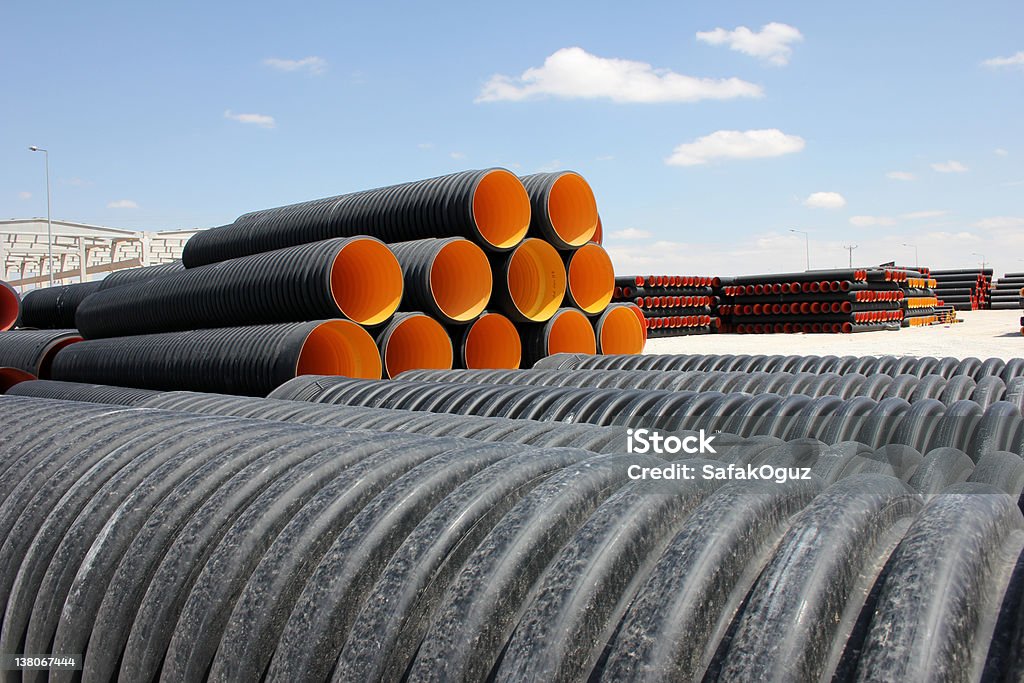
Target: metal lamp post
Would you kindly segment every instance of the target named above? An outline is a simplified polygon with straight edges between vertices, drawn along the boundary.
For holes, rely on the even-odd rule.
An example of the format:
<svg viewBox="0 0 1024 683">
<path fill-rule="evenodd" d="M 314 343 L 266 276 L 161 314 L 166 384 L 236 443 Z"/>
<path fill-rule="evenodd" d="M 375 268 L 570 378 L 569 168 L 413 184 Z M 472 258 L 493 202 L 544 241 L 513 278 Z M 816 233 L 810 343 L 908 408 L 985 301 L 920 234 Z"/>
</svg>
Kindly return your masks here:
<svg viewBox="0 0 1024 683">
<path fill-rule="evenodd" d="M 51 204 L 50 181 L 48 167 L 48 150 L 33 145 L 29 147 L 30 151 L 35 152 L 43 152 L 44 156 L 46 183 L 47 207 L 47 235 L 48 275 L 49 285 L 53 286 L 54 282 L 53 273 L 53 264 L 52 243 L 53 245 L 51 214 Z"/>
<path fill-rule="evenodd" d="M 794 229 L 790 229 L 790 232 L 799 233 L 805 235 L 806 261 L 806 268 L 809 272 L 810 268 L 809 245 L 809 233 L 806 231 Z"/>
<path fill-rule="evenodd" d="M 908 247 L 912 247 L 915 252 L 915 267 L 919 268 L 918 246 L 915 244 L 903 243 L 902 246 Z"/>
</svg>

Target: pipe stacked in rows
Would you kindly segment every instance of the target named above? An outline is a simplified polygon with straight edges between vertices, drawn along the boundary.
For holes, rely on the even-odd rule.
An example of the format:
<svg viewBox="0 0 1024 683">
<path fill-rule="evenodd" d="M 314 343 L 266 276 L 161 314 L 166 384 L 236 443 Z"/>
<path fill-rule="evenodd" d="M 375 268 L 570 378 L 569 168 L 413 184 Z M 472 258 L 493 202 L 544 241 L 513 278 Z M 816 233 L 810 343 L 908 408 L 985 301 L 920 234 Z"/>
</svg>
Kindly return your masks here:
<svg viewBox="0 0 1024 683">
<path fill-rule="evenodd" d="M 699 276 L 639 275 L 635 276 L 620 276 L 615 279 L 615 292 L 614 301 L 633 304 L 643 312 L 648 336 L 652 338 L 706 334 L 717 331 L 721 324 L 718 309 L 719 300 L 716 291 L 720 284 L 720 278 Z"/>
<path fill-rule="evenodd" d="M 902 327 L 918 327 L 934 325 L 948 319 L 944 312 L 953 308 L 940 309 L 939 302 L 934 289 L 937 283 L 935 279 L 931 277 L 930 269 L 923 267 L 917 267 L 913 269 L 907 268 L 900 269 L 912 274 L 898 283 L 904 295 L 901 305 L 903 312 Z"/>
<path fill-rule="evenodd" d="M 1024 273 L 1009 273 L 993 282 L 990 298 L 990 308 L 994 310 L 1013 310 L 1021 307 L 1022 289 L 1024 289 Z"/>
<path fill-rule="evenodd" d="M 84 680 L 498 680 L 653 680 L 749 679 L 968 680 L 1020 677 L 1024 520 L 1014 497 L 988 482 L 1013 466 L 1006 460 L 964 482 L 950 457 L 933 459 L 932 486 L 882 470 L 836 472 L 837 458 L 777 446 L 708 461 L 524 446 L 178 412 L 0 397 L 0 461 L 10 463 L 0 478 L 0 522 L 9 541 L 0 550 L 0 606 L 4 611 L 2 651 L 81 653 Z M 632 469 L 747 468 L 752 459 L 775 472 L 808 471 L 808 479 L 755 481 L 706 478 L 657 482 L 635 478 Z M 53 680 L 72 680 L 74 672 L 52 671 Z"/>
<path fill-rule="evenodd" d="M 993 273 L 992 269 L 975 269 L 932 270 L 931 275 L 936 281 L 936 294 L 943 302 L 953 305 L 956 310 L 976 310 L 988 308 Z"/>
</svg>

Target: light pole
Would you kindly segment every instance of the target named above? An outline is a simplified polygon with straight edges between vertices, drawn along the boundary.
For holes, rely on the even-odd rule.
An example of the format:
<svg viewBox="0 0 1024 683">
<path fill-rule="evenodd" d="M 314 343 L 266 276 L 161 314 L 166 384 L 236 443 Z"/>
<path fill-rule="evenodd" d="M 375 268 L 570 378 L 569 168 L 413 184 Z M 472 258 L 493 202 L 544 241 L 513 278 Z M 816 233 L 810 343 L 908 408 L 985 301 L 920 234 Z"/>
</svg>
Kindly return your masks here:
<svg viewBox="0 0 1024 683">
<path fill-rule="evenodd" d="M 849 267 L 852 268 L 852 254 L 855 249 L 859 247 L 859 245 L 844 245 L 843 248 L 849 252 Z"/>
<path fill-rule="evenodd" d="M 795 229 L 790 229 L 790 232 L 803 234 L 805 237 L 806 259 L 806 268 L 809 272 L 810 268 L 809 247 L 809 232 Z"/>
<path fill-rule="evenodd" d="M 919 269 L 918 246 L 915 244 L 903 243 L 902 246 L 908 247 L 912 247 L 915 252 L 915 267 Z"/>
<path fill-rule="evenodd" d="M 53 274 L 52 233 L 51 210 L 51 204 L 50 183 L 48 167 L 48 150 L 33 145 L 29 147 L 30 151 L 35 152 L 44 152 L 44 158 L 46 181 L 47 209 L 47 235 L 48 273 L 49 285 L 52 287 L 54 283 Z"/>
<path fill-rule="evenodd" d="M 981 267 L 982 271 L 984 271 L 987 264 L 987 262 L 984 254 L 976 252 L 972 252 L 972 255 L 976 255 L 981 257 L 982 259 Z"/>
</svg>

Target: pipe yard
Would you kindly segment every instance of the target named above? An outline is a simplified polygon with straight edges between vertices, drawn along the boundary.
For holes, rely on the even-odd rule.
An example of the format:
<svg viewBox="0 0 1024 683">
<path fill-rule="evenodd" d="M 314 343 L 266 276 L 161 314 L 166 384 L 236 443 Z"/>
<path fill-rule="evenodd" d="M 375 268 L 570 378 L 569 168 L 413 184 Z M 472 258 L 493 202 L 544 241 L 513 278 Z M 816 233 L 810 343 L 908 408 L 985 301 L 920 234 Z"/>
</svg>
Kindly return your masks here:
<svg viewBox="0 0 1024 683">
<path fill-rule="evenodd" d="M 1024 675 L 1024 273 L 882 265 L 781 273 L 628 274 L 614 272 L 593 188 L 574 170 L 519 176 L 489 167 L 245 213 L 229 224 L 195 232 L 176 262 L 113 271 L 103 279 L 21 291 L 0 281 L 0 648 L 7 681 L 1011 681 Z"/>
</svg>

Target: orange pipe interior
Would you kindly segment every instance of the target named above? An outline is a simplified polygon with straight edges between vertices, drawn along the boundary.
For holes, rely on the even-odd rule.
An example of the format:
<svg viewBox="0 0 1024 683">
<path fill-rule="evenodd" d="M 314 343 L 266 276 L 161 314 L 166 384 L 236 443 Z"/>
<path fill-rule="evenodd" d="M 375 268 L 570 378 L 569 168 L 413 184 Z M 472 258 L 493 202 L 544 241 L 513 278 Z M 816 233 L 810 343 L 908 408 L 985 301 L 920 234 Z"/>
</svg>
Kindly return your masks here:
<svg viewBox="0 0 1024 683">
<path fill-rule="evenodd" d="M 643 332 L 644 342 L 646 342 L 648 336 L 647 333 L 647 320 L 641 308 L 638 307 L 632 304 L 626 306 L 631 309 L 637 318 Z"/>
<path fill-rule="evenodd" d="M 567 285 L 572 301 L 585 312 L 593 314 L 603 311 L 611 301 L 614 291 L 614 269 L 611 260 L 604 248 L 595 243 L 587 243 L 571 255 L 567 270 Z"/>
<path fill-rule="evenodd" d="M 381 360 L 375 342 L 366 330 L 353 322 L 345 320 L 331 320 L 321 324 L 312 330 L 303 343 L 296 366 L 296 375 L 336 375 L 367 379 L 380 379 L 382 371 Z"/>
<path fill-rule="evenodd" d="M 474 221 L 481 236 L 487 243 L 499 249 L 509 249 L 520 243 L 527 233 L 531 218 L 531 208 L 528 194 L 518 177 L 508 171 L 501 169 L 496 169 L 487 173 L 480 181 L 475 190 L 473 200 L 473 213 Z"/>
<path fill-rule="evenodd" d="M 442 247 L 431 265 L 430 282 L 431 293 L 440 310 L 451 320 L 462 322 L 472 320 L 482 313 L 490 298 L 492 289 L 492 277 L 490 265 L 486 255 L 480 247 L 467 240 L 451 241 Z"/>
<path fill-rule="evenodd" d="M 372 325 L 384 322 L 398 309 L 403 293 L 403 274 L 398 260 L 385 244 L 373 238 L 354 238 L 345 244 L 336 255 L 331 271 L 331 287 L 332 295 L 341 313 L 351 320 L 364 325 Z"/>
<path fill-rule="evenodd" d="M 597 331 L 599 352 L 606 355 L 627 354 L 638 354 L 642 352 L 645 344 L 645 336 L 643 326 L 634 313 L 625 307 L 615 307 L 610 309 L 599 318 Z"/>
<path fill-rule="evenodd" d="M 10 329 L 16 323 L 20 310 L 19 297 L 15 291 L 4 283 L 0 283 L 0 331 L 5 331 Z"/>
<path fill-rule="evenodd" d="M 588 318 L 580 311 L 573 309 L 564 309 L 550 324 L 550 329 L 548 337 L 548 355 L 559 353 L 569 353 L 596 354 L 596 339 L 594 330 Z"/>
<path fill-rule="evenodd" d="M 507 285 L 513 302 L 519 312 L 530 321 L 543 322 L 549 320 L 559 308 L 565 295 L 567 279 L 565 267 L 559 254 L 555 248 L 543 240 L 532 238 L 524 241 L 513 253 L 509 262 L 507 276 Z"/>
<path fill-rule="evenodd" d="M 568 172 L 563 174 L 555 181 L 549 193 L 547 205 L 548 216 L 556 234 L 565 242 L 572 246 L 581 246 L 591 240 L 597 228 L 598 210 L 592 189 L 583 177 L 576 173 Z"/>
<path fill-rule="evenodd" d="M 434 319 L 422 314 L 413 314 L 397 322 L 389 335 L 385 336 L 381 350 L 384 361 L 384 369 L 386 377 L 394 377 L 407 370 L 420 369 L 451 369 L 453 365 L 453 349 L 450 338 L 443 327 Z"/>
<path fill-rule="evenodd" d="M 34 375 L 16 368 L 4 367 L 0 367 L 0 394 L 4 393 L 16 384 L 26 381 L 31 381 L 37 379 Z"/>
<path fill-rule="evenodd" d="M 592 241 L 598 244 L 603 244 L 603 225 L 601 220 L 600 215 L 598 215 L 595 230 L 591 240 Z"/>
<path fill-rule="evenodd" d="M 471 325 L 465 340 L 464 361 L 467 369 L 519 369 L 521 361 L 521 341 L 515 325 L 505 316 L 495 313 L 486 313 Z"/>
</svg>

